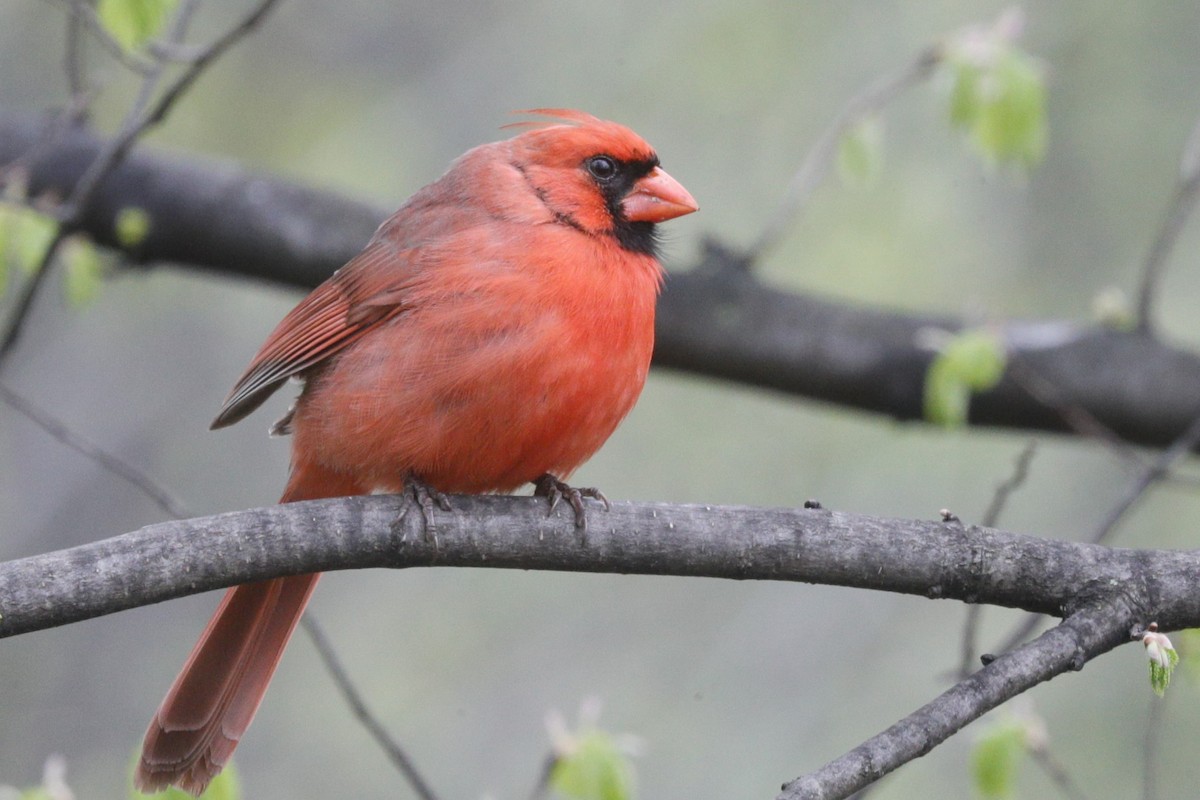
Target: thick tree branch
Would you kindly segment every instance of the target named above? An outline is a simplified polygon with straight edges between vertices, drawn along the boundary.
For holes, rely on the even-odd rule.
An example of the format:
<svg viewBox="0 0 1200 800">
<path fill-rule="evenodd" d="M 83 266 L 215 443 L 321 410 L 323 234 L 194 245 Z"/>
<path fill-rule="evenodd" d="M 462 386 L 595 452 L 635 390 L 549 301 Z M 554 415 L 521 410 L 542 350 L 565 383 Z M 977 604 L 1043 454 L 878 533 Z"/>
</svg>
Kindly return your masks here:
<svg viewBox="0 0 1200 800">
<path fill-rule="evenodd" d="M 859 307 L 770 288 L 738 266 L 740 258 L 711 243 L 701 264 L 693 271 L 672 273 L 660 303 L 655 364 L 781 391 L 908 420 L 923 419 L 923 379 L 935 353 L 924 345 L 930 330 L 957 331 L 965 322 L 948 316 L 915 316 Z M 133 154 L 101 185 L 82 225 L 100 243 L 115 246 L 114 220 L 121 209 L 134 205 L 148 211 L 154 227 L 132 256 L 146 262 L 162 261 L 300 286 L 314 286 L 359 251 L 387 210 L 247 172 L 231 164 L 141 151 Z M 1168 346 L 1154 337 L 1058 322 L 1016 323 L 998 329 L 1024 375 L 1007 375 L 996 388 L 974 398 L 969 417 L 977 425 L 1069 432 L 1062 405 L 1082 410 L 1131 443 L 1169 445 L 1200 413 L 1200 356 Z M 30 191 L 67 194 L 104 143 L 86 131 L 72 130 L 30 159 Z M 21 157 L 37 144 L 47 127 L 41 118 L 0 109 L 0 165 Z M 1054 388 L 1059 408 L 1029 394 L 1030 374 Z"/>
<path fill-rule="evenodd" d="M 1200 596 L 1194 590 L 1200 551 L 1120 550 L 1093 544 L 1054 541 L 957 523 L 887 519 L 815 509 L 776 509 L 619 503 L 608 513 L 593 508 L 590 530 L 576 531 L 569 508 L 547 516 L 545 502 L 535 498 L 456 496 L 453 512 L 436 512 L 436 536 L 428 535 L 421 512 L 405 495 L 311 501 L 160 524 L 84 546 L 0 564 L 0 639 L 233 584 L 304 572 L 373 567 L 463 566 L 799 581 L 873 589 L 1021 608 L 1066 617 L 1065 623 L 990 663 L 908 717 L 820 769 L 785 785 L 781 800 L 846 797 L 904 763 L 922 755 L 995 706 L 1128 640 L 1129 632 L 1155 619 L 1165 630 L 1200 625 Z"/>
<path fill-rule="evenodd" d="M 452 513 L 436 512 L 437 538 L 425 535 L 421 513 L 412 513 L 403 496 L 373 496 L 297 503 L 148 526 L 138 531 L 70 549 L 0 564 L 0 637 L 25 633 L 217 588 L 289 574 L 370 567 L 462 566 L 797 581 L 873 589 L 1005 606 L 1061 616 L 1117 594 L 1147 622 L 1153 617 L 1164 630 L 1200 625 L 1200 594 L 1194 591 L 1200 552 L 1113 549 L 1095 545 L 1048 540 L 956 523 L 881 518 L 821 510 L 617 503 L 609 513 L 593 507 L 588 530 L 576 533 L 569 509 L 547 516 L 543 499 L 458 496 Z"/>
</svg>

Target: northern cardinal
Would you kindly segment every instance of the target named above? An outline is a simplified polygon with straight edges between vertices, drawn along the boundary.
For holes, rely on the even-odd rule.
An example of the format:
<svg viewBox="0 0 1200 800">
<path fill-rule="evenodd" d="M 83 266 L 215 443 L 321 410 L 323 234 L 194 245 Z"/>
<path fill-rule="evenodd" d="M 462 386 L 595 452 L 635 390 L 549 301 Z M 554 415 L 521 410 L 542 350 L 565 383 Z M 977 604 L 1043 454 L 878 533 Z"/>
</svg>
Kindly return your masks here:
<svg viewBox="0 0 1200 800">
<path fill-rule="evenodd" d="M 228 396 L 212 427 L 231 425 L 251 413 L 290 376 L 305 384 L 294 406 L 273 430 L 293 434 L 291 473 L 280 502 L 389 491 L 414 490 L 426 505 L 446 493 L 508 492 L 530 482 L 553 503 L 565 495 L 583 521 L 582 497 L 599 492 L 573 489 L 562 482 L 600 447 L 635 403 L 648 371 L 653 343 L 654 308 L 663 273 L 656 257 L 655 224 L 698 210 L 688 191 L 661 169 L 653 148 L 628 128 L 577 111 L 541 108 L 527 113 L 554 118 L 558 122 L 518 123 L 529 129 L 509 140 L 480 146 L 460 157 L 440 179 L 422 189 L 382 225 L 362 252 L 311 293 L 279 323 Z M 241 585 L 229 590 L 150 724 L 134 779 L 140 791 L 155 791 L 174 785 L 197 796 L 225 765 L 254 715 L 319 576 L 310 574 Z"/>
</svg>

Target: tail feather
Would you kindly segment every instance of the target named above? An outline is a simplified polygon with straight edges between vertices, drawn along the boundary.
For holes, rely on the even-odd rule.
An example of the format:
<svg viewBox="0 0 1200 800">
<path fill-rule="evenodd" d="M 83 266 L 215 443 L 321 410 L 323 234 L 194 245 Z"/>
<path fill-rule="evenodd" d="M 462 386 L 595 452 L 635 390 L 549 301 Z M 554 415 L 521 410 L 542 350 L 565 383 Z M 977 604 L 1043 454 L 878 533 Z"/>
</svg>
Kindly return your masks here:
<svg viewBox="0 0 1200 800">
<path fill-rule="evenodd" d="M 223 768 L 253 718 L 289 638 L 320 575 L 312 574 L 276 579 L 234 587 L 228 593 L 152 721 L 146 735 L 135 781 L 140 791 L 158 791 L 174 784 L 193 794 L 200 794 L 209 781 Z"/>
<path fill-rule="evenodd" d="M 172 785 L 198 796 L 227 763 L 265 696 L 266 689 L 319 578 L 319 572 L 235 586 L 228 591 L 148 727 L 134 780 L 139 791 L 155 793 Z M 294 468 L 281 502 L 363 493 L 363 489 L 341 475 L 298 465 Z"/>
</svg>

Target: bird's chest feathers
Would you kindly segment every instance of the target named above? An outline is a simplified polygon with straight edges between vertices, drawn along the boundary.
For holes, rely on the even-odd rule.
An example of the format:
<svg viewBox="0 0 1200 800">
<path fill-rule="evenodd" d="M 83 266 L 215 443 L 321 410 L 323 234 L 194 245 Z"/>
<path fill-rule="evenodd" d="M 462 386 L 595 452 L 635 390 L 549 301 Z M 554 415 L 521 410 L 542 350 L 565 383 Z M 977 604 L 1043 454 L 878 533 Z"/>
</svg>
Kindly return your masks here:
<svg viewBox="0 0 1200 800">
<path fill-rule="evenodd" d="M 611 271 L 548 276 L 523 303 L 528 304 L 528 315 L 514 308 L 510 322 L 520 321 L 520 327 L 508 333 L 523 340 L 523 345 L 505 354 L 512 360 L 499 368 L 519 372 L 537 392 L 527 396 L 533 410 L 561 414 L 564 407 L 582 412 L 581 406 L 591 404 L 621 408 L 617 413 L 622 417 L 636 398 L 645 377 L 653 347 L 654 308 L 656 293 L 653 279 Z"/>
<path fill-rule="evenodd" d="M 298 408 L 296 432 L 327 452 L 327 462 L 341 464 L 371 452 L 372 460 L 433 478 L 444 464 L 470 465 L 465 473 L 444 476 L 445 488 L 472 490 L 516 485 L 546 471 L 569 472 L 598 448 L 635 403 L 644 382 L 652 353 L 657 271 L 631 273 L 602 265 L 599 271 L 569 266 L 532 275 L 502 271 L 481 280 L 478 275 L 454 288 L 442 280 L 438 296 L 431 295 L 361 339 L 318 376 Z"/>
</svg>

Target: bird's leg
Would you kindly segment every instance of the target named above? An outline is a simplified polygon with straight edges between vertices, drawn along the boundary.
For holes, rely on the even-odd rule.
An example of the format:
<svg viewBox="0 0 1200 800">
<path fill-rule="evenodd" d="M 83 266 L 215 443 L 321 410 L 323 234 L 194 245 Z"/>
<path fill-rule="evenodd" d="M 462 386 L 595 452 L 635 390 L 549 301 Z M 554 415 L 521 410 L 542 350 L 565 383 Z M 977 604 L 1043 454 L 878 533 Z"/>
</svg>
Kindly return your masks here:
<svg viewBox="0 0 1200 800">
<path fill-rule="evenodd" d="M 436 548 L 437 544 L 436 525 L 433 514 L 435 504 L 444 511 L 453 511 L 448 496 L 414 476 L 409 476 L 405 483 L 405 491 L 412 496 L 413 500 L 421 510 L 425 528 L 425 535 L 427 540 L 432 540 Z"/>
<path fill-rule="evenodd" d="M 545 473 L 533 482 L 535 487 L 534 496 L 548 498 L 552 513 L 559 501 L 565 497 L 574 510 L 576 527 L 581 529 L 586 528 L 586 512 L 582 498 L 590 498 L 598 500 L 603 503 L 606 511 L 611 510 L 611 505 L 606 496 L 598 488 L 575 488 L 560 480 L 550 473 Z"/>
</svg>

